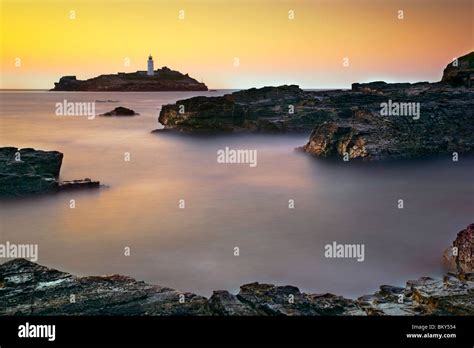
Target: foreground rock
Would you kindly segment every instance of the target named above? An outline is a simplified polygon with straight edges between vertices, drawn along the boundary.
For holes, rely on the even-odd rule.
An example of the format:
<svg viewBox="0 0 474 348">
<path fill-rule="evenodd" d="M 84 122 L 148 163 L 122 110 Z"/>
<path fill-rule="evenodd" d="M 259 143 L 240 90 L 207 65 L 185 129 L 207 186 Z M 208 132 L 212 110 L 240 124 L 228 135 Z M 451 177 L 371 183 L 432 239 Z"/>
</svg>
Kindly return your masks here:
<svg viewBox="0 0 474 348">
<path fill-rule="evenodd" d="M 139 115 L 139 113 L 136 113 L 134 110 L 119 106 L 120 107 L 117 107 L 113 110 L 100 115 L 101 116 L 132 116 Z"/>
<path fill-rule="evenodd" d="M 142 72 L 138 71 L 134 73 L 122 73 L 106 75 L 101 75 L 97 77 L 86 80 L 77 80 L 75 76 L 63 76 L 51 91 L 207 91 L 208 89 L 204 83 L 201 83 L 185 74 L 164 67 L 156 70 L 154 76 L 148 76 L 145 71 Z"/>
<path fill-rule="evenodd" d="M 0 197 L 11 196 L 19 196 L 29 194 L 35 194 L 47 192 L 52 192 L 58 190 L 58 178 L 63 157 L 62 153 L 55 151 L 43 151 L 26 148 L 20 150 L 14 147 L 4 147 L 0 149 Z"/>
<path fill-rule="evenodd" d="M 474 270 L 472 266 L 473 250 L 474 246 L 472 236 L 474 224 L 459 233 L 454 245 L 462 245 L 463 252 L 454 257 L 455 264 L 462 264 L 462 274 L 450 273 L 442 279 L 423 277 L 414 281 L 408 281 L 405 287 L 399 287 L 384 285 L 375 294 L 362 296 L 353 300 L 331 294 L 303 294 L 297 287 L 254 283 L 243 285 L 237 295 L 224 291 L 215 291 L 209 299 L 190 293 L 150 284 L 119 275 L 103 276 L 79 277 L 42 266 L 24 259 L 15 259 L 0 265 L 0 315 L 201 315 L 244 316 L 255 315 L 270 316 L 369 315 L 474 315 Z"/>
<path fill-rule="evenodd" d="M 358 305 L 356 301 L 330 294 L 309 294 L 301 293 L 297 287 L 291 286 L 278 286 L 267 284 L 252 283 L 240 286 L 240 291 L 237 295 L 233 295 L 225 291 L 215 291 L 209 301 L 211 308 L 215 314 L 222 315 L 239 315 L 302 316 L 341 315 L 367 315 Z"/>
<path fill-rule="evenodd" d="M 30 148 L 19 149 L 14 147 L 2 147 L 0 150 L 0 198 L 15 197 L 19 197 L 29 195 L 50 193 L 57 192 L 63 189 L 80 188 L 94 188 L 99 186 L 99 182 L 88 179 L 62 182 L 58 181 L 63 158 L 63 154 L 57 151 L 43 151 Z"/>
<path fill-rule="evenodd" d="M 197 97 L 178 101 L 174 104 L 163 106 L 158 119 L 164 127 L 184 132 L 255 132 L 274 133 L 304 131 L 311 132 L 309 142 L 301 149 L 317 157 L 374 160 L 423 157 L 433 155 L 474 152 L 474 107 L 473 66 L 474 52 L 458 59 L 457 66 L 448 65 L 441 81 L 437 83 L 388 83 L 381 81 L 363 84 L 354 83 L 351 90 L 339 90 L 314 92 L 302 90 L 297 86 L 268 87 L 237 92 L 219 97 Z"/>
</svg>

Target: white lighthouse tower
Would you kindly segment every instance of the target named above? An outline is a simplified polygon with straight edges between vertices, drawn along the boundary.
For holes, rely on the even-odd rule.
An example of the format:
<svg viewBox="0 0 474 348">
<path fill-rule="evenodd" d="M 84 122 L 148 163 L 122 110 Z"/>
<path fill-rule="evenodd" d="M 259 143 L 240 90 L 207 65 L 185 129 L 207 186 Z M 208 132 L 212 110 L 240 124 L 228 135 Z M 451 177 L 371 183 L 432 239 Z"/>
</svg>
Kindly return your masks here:
<svg viewBox="0 0 474 348">
<path fill-rule="evenodd" d="M 151 53 L 148 58 L 148 64 L 147 75 L 149 76 L 153 76 L 154 74 L 154 64 L 153 59 L 151 55 Z"/>
</svg>

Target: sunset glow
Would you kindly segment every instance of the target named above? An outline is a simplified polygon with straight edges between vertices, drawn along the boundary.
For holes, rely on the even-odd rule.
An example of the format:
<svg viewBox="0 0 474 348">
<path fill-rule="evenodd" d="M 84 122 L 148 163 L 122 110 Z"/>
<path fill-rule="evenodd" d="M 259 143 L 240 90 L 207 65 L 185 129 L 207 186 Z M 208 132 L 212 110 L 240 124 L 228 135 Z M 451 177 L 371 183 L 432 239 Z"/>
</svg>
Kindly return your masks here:
<svg viewBox="0 0 474 348">
<path fill-rule="evenodd" d="M 155 57 L 155 67 L 168 66 L 203 81 L 211 88 L 242 88 L 294 83 L 306 88 L 349 87 L 352 82 L 377 80 L 398 81 L 440 80 L 442 68 L 451 60 L 472 50 L 472 2 L 468 0 L 438 1 L 296 1 L 53 1 L 46 2 L 1 0 L 1 88 L 52 88 L 54 82 L 64 75 L 76 75 L 80 79 L 90 78 L 101 74 L 145 70 L 148 53 Z M 342 63 L 345 57 L 349 58 L 349 67 L 344 67 Z M 239 58 L 240 66 L 234 67 L 234 58 Z M 398 18 L 398 10 L 403 10 L 403 19 Z M 294 19 L 289 19 L 289 11 L 294 11 Z M 184 19 L 179 18 L 180 10 L 184 10 Z M 22 60 L 20 66 L 15 66 L 18 57 Z M 70 19 L 72 10 L 76 19 Z"/>
</svg>

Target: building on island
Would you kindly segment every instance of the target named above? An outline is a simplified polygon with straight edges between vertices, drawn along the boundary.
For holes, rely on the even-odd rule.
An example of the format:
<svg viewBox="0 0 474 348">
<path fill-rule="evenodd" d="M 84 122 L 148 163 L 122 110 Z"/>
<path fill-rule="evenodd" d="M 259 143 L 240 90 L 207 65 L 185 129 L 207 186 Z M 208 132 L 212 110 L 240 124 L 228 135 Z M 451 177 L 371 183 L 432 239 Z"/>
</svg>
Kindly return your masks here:
<svg viewBox="0 0 474 348">
<path fill-rule="evenodd" d="M 154 64 L 153 59 L 151 55 L 151 53 L 148 58 L 148 66 L 147 75 L 149 76 L 153 76 L 154 74 Z"/>
</svg>

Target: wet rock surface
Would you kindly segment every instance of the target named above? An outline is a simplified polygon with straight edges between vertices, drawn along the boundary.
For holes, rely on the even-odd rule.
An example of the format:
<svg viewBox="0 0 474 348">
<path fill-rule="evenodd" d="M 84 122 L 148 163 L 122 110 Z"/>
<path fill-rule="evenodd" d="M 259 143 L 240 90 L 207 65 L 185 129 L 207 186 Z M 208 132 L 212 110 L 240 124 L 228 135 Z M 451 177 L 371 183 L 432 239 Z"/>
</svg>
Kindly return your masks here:
<svg viewBox="0 0 474 348">
<path fill-rule="evenodd" d="M 127 277 L 118 275 L 98 277 L 76 277 L 70 274 L 50 269 L 23 259 L 16 259 L 0 266 L 0 315 L 7 315 L 171 315 L 187 314 L 191 315 L 208 314 L 206 299 L 189 293 L 182 293 L 168 288 L 146 284 Z M 184 296 L 185 302 L 180 304 L 180 294 Z"/>
<path fill-rule="evenodd" d="M 303 91 L 297 85 L 285 85 L 277 87 L 266 87 L 258 89 L 254 88 L 236 92 L 217 97 L 196 97 L 178 101 L 174 104 L 164 105 L 160 111 L 159 122 L 167 128 L 172 128 L 185 132 L 258 132 L 277 133 L 291 131 L 302 131 L 312 129 L 315 123 L 326 120 L 334 110 L 317 110 L 311 106 L 319 102 L 311 93 Z"/>
<path fill-rule="evenodd" d="M 356 90 L 365 90 L 360 93 L 366 96 L 370 95 L 379 97 L 378 102 L 351 106 L 354 112 L 353 116 L 346 119 L 329 120 L 317 126 L 311 133 L 309 141 L 303 148 L 306 152 L 319 157 L 334 158 L 372 160 L 417 158 L 443 154 L 462 153 L 474 153 L 474 90 L 463 87 L 456 88 L 443 84 L 417 85 L 393 90 L 384 86 L 379 88 L 369 84 L 368 88 L 363 85 L 356 86 Z M 419 107 L 419 114 L 397 115 L 382 115 L 381 103 L 403 107 L 401 103 L 405 103 L 408 107 Z"/>
<path fill-rule="evenodd" d="M 457 272 L 463 274 L 470 273 L 474 271 L 474 224 L 471 224 L 464 230 L 458 233 L 457 239 L 453 242 L 453 246 L 457 248 L 457 256 L 455 256 L 456 263 L 457 267 Z"/>
<path fill-rule="evenodd" d="M 0 198 L 20 197 L 30 195 L 51 193 L 61 191 L 62 189 L 81 188 L 93 188 L 99 186 L 99 182 L 88 179 L 62 182 L 58 180 L 63 158 L 63 154 L 57 151 L 47 151 L 37 150 L 30 148 L 19 149 L 15 147 L 2 147 L 0 150 Z"/>
<path fill-rule="evenodd" d="M 474 272 L 474 224 L 470 224 L 467 228 L 459 232 L 456 239 L 453 243 L 452 247 L 445 251 L 443 260 L 446 267 L 449 272 L 469 277 L 470 273 Z"/>
<path fill-rule="evenodd" d="M 223 290 L 215 291 L 209 299 L 201 296 L 139 281 L 122 275 L 78 277 L 71 274 L 48 268 L 24 259 L 15 259 L 0 265 L 0 315 L 170 315 L 269 316 L 372 315 L 474 315 L 474 270 L 470 267 L 460 274 L 450 273 L 440 279 L 422 277 L 417 280 L 408 281 L 405 287 L 382 285 L 377 293 L 362 296 L 354 300 L 331 294 L 303 294 L 297 287 L 255 283 L 242 285 L 238 294 L 235 295 Z M 465 247 L 473 248 L 472 239 L 465 239 L 465 234 L 460 233 L 454 244 L 471 243 Z M 472 232 L 472 224 L 466 230 Z M 465 260 L 464 256 L 459 260 Z"/>
</svg>

